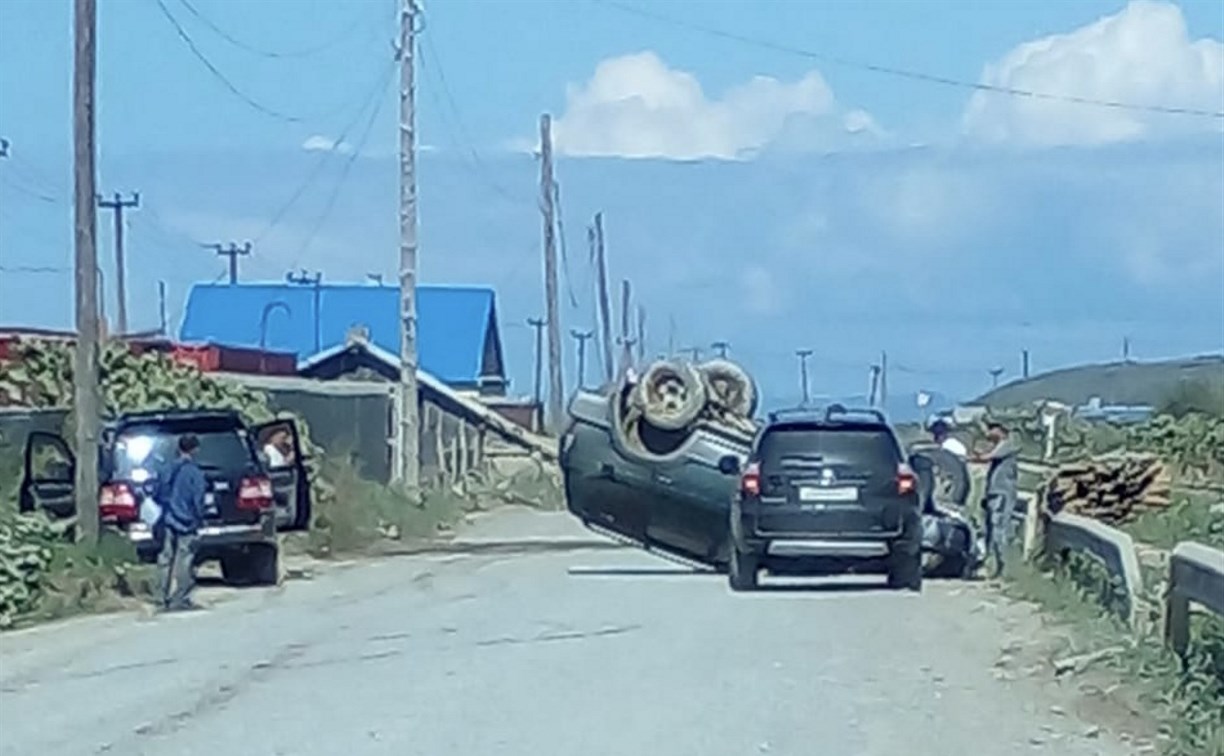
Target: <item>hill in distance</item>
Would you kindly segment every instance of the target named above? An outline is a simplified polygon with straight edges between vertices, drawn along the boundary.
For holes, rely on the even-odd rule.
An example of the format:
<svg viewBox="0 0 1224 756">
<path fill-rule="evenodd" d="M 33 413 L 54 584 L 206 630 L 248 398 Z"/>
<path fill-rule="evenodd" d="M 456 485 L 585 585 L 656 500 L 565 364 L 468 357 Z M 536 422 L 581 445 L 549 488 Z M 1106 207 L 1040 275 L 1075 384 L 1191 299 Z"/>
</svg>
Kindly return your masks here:
<svg viewBox="0 0 1224 756">
<path fill-rule="evenodd" d="M 1105 405 L 1139 405 L 1158 406 L 1182 387 L 1199 384 L 1208 386 L 1217 392 L 1224 392 L 1224 355 L 1205 355 L 1191 358 L 1153 362 L 1121 362 L 1085 365 L 1053 371 L 1006 384 L 981 396 L 972 403 L 993 407 L 1006 407 L 1024 405 L 1048 399 L 1079 407 L 1096 396 Z"/>
</svg>

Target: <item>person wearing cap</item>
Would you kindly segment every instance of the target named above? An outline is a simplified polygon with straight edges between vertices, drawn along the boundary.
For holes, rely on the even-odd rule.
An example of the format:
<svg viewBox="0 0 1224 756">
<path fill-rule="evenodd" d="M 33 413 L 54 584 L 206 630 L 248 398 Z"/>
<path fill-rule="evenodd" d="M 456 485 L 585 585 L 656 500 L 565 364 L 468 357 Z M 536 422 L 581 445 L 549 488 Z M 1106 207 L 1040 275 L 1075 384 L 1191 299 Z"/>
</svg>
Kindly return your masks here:
<svg viewBox="0 0 1224 756">
<path fill-rule="evenodd" d="M 944 419 L 936 419 L 929 425 L 929 431 L 934 442 L 941 448 L 955 455 L 964 461 L 968 456 L 968 449 L 960 440 L 952 436 L 949 424 Z"/>
<path fill-rule="evenodd" d="M 994 578 L 1002 575 L 1004 564 L 1004 552 L 1010 533 L 1014 513 L 1018 499 L 1018 467 L 1019 447 L 1013 440 L 1009 431 L 1001 422 L 993 421 L 987 424 L 987 436 L 993 447 L 986 453 L 973 455 L 973 461 L 988 464 L 986 490 L 983 505 L 985 511 L 986 549 L 988 554 L 993 555 L 995 562 L 993 572 Z"/>
</svg>

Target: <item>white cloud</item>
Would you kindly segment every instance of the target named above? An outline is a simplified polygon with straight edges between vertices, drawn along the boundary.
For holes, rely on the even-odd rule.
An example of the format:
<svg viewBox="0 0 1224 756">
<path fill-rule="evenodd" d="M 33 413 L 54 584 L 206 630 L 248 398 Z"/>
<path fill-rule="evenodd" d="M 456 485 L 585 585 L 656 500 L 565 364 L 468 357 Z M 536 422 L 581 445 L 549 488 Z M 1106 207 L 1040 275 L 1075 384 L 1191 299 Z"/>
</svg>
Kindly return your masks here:
<svg viewBox="0 0 1224 756">
<path fill-rule="evenodd" d="M 351 153 L 353 148 L 346 142 L 334 139 L 321 135 L 313 135 L 305 140 L 300 147 L 307 151 L 335 151 L 344 154 Z"/>
<path fill-rule="evenodd" d="M 1021 44 L 984 69 L 981 79 L 983 84 L 1100 100 L 1217 111 L 1224 110 L 1224 43 L 1208 38 L 1191 41 L 1181 10 L 1174 3 L 1134 0 L 1121 11 L 1066 34 L 1053 35 Z M 974 93 L 963 116 L 964 133 L 981 141 L 1035 146 L 1090 145 L 1131 141 L 1162 135 L 1183 134 L 1221 128 L 1221 120 L 1207 117 L 1161 114 L 983 92 Z"/>
<path fill-rule="evenodd" d="M 694 75 L 671 68 L 651 50 L 603 60 L 585 85 L 568 85 L 566 110 L 554 125 L 554 141 L 558 152 L 570 155 L 681 159 L 741 159 L 769 146 L 784 135 L 790 143 L 799 143 L 793 131 L 819 131 L 825 147 L 835 146 L 840 139 L 881 132 L 869 115 L 859 110 L 842 113 L 828 85 L 818 71 L 812 71 L 791 84 L 759 75 L 726 91 L 721 98 L 709 98 Z"/>
</svg>

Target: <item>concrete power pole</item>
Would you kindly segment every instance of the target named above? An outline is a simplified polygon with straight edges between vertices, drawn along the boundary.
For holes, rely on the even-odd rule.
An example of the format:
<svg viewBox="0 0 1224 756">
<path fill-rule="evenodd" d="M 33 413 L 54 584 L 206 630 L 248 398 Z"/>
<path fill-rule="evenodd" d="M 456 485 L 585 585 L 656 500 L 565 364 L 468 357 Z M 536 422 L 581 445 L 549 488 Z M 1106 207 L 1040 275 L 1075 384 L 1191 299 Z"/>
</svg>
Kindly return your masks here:
<svg viewBox="0 0 1224 756">
<path fill-rule="evenodd" d="M 79 537 L 90 544 L 96 543 L 99 535 L 98 500 L 98 465 L 94 463 L 99 453 L 100 417 L 98 341 L 99 337 L 98 278 L 96 239 L 95 97 L 96 65 L 96 0 L 74 0 L 74 68 L 73 91 L 75 299 L 76 340 L 74 366 L 74 413 L 76 466 L 75 473 L 76 512 Z"/>
<path fill-rule="evenodd" d="M 116 271 L 117 327 L 119 336 L 128 333 L 127 303 L 126 296 L 126 274 L 124 238 L 123 211 L 128 208 L 139 208 L 140 196 L 138 192 L 125 201 L 119 192 L 115 192 L 111 200 L 98 198 L 98 207 L 113 211 L 114 229 L 114 246 Z"/>
<path fill-rule="evenodd" d="M 807 364 L 809 359 L 813 353 L 813 349 L 801 349 L 795 350 L 800 362 L 800 379 L 802 394 L 802 406 L 807 407 L 810 403 L 810 388 Z"/>
<path fill-rule="evenodd" d="M 1030 376 L 1030 351 L 1027 349 L 1022 349 L 1022 377 L 1027 380 Z"/>
<path fill-rule="evenodd" d="M 555 199 L 556 195 L 553 174 L 551 128 L 551 118 L 547 113 L 540 116 L 541 171 L 540 186 L 540 199 L 543 218 L 545 288 L 548 340 L 549 381 L 548 424 L 555 426 L 560 425 L 563 406 L 564 392 L 562 379 L 560 318 L 558 302 L 558 275 L 556 241 Z"/>
<path fill-rule="evenodd" d="M 612 343 L 612 332 L 610 298 L 608 287 L 608 275 L 602 217 L 602 213 L 595 213 L 594 223 L 589 232 L 589 239 L 592 245 L 592 251 L 596 266 L 598 303 L 600 318 L 603 366 L 605 382 L 611 383 L 614 377 L 614 365 Z"/>
<path fill-rule="evenodd" d="M 238 258 L 251 255 L 252 245 L 248 240 L 240 247 L 234 242 L 229 242 L 228 248 L 220 243 L 211 244 L 206 246 L 215 250 L 217 255 L 228 258 L 229 274 L 229 285 L 236 285 L 238 281 Z"/>
<path fill-rule="evenodd" d="M 646 310 L 644 305 L 639 304 L 637 310 L 637 335 L 636 339 L 637 355 L 637 360 L 639 367 L 643 365 L 645 361 L 646 321 Z"/>
<path fill-rule="evenodd" d="M 720 359 L 726 360 L 730 346 L 729 342 L 723 341 L 717 341 L 710 345 L 711 347 L 718 355 Z"/>
<path fill-rule="evenodd" d="M 886 351 L 881 351 L 879 386 L 879 404 L 880 408 L 886 410 L 887 406 L 888 392 L 888 357 Z"/>
<path fill-rule="evenodd" d="M 586 350 L 587 341 L 594 336 L 593 331 L 581 331 L 577 329 L 572 329 L 571 336 L 577 341 L 577 388 L 581 389 L 585 388 Z"/>
<path fill-rule="evenodd" d="M 631 336 L 631 284 L 629 280 L 623 278 L 621 290 L 621 331 L 620 338 L 622 347 L 620 371 L 623 376 L 633 364 L 633 340 Z"/>
<path fill-rule="evenodd" d="M 399 431 L 401 483 L 407 494 L 415 499 L 419 496 L 420 470 L 417 368 L 418 370 L 416 289 L 417 281 L 417 207 L 415 161 L 415 91 L 414 70 L 416 25 L 418 9 L 415 0 L 400 0 L 399 58 L 400 66 L 399 155 L 400 160 L 399 203 L 400 250 L 399 255 L 400 316 L 401 322 Z"/>
<path fill-rule="evenodd" d="M 527 322 L 535 331 L 534 366 L 533 397 L 534 406 L 537 413 L 541 411 L 540 407 L 542 399 L 542 372 L 543 350 L 543 330 L 548 321 L 543 319 L 529 318 Z M 538 431 L 538 426 L 532 429 Z"/>
<path fill-rule="evenodd" d="M 1000 379 L 1005 371 L 1002 367 L 991 368 L 989 372 L 992 378 L 992 387 L 996 389 L 999 385 Z"/>
</svg>

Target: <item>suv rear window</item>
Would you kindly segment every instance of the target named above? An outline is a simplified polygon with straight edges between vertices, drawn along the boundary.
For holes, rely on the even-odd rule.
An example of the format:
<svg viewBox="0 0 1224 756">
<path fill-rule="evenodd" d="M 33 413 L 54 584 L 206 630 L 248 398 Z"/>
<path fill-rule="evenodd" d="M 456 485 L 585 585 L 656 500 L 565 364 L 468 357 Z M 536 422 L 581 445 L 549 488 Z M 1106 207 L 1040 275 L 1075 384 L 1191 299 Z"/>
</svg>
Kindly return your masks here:
<svg viewBox="0 0 1224 756">
<path fill-rule="evenodd" d="M 819 456 L 826 462 L 853 463 L 880 470 L 893 470 L 902 459 L 897 441 L 891 431 L 878 425 L 847 425 L 829 426 L 799 425 L 781 426 L 766 432 L 760 441 L 758 454 L 763 467 L 775 469 L 782 466 L 785 459 Z"/>
<path fill-rule="evenodd" d="M 129 478 L 134 470 L 143 469 L 153 472 L 164 462 L 170 462 L 178 456 L 177 445 L 180 436 L 189 433 L 196 435 L 200 443 L 195 459 L 203 468 L 227 471 L 240 470 L 253 463 L 254 459 L 244 429 L 230 420 L 193 419 L 189 420 L 130 425 L 123 428 L 116 437 L 112 456 L 113 466 L 111 474 L 119 478 Z"/>
</svg>

